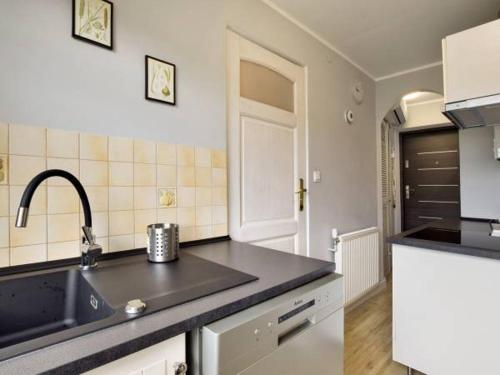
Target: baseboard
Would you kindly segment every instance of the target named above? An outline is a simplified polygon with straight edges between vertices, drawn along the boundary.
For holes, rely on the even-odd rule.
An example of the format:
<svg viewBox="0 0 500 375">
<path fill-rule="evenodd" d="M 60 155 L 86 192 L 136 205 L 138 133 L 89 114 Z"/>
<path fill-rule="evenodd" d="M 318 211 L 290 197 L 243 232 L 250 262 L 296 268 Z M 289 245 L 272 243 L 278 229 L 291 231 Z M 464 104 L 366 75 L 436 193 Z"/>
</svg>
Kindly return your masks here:
<svg viewBox="0 0 500 375">
<path fill-rule="evenodd" d="M 384 290 L 387 286 L 387 282 L 385 278 L 369 289 L 363 294 L 357 298 L 355 300 L 344 306 L 344 310 L 346 314 L 347 313 L 352 310 L 359 306 L 368 300 Z"/>
</svg>

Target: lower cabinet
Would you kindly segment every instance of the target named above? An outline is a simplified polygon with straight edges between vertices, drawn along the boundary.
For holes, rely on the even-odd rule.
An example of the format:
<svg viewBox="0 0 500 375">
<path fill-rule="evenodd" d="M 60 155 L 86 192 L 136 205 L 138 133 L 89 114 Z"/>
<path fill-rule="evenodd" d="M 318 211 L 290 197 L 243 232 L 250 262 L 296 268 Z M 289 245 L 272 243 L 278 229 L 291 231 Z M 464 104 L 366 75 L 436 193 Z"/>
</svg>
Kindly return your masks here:
<svg viewBox="0 0 500 375">
<path fill-rule="evenodd" d="M 180 335 L 127 356 L 85 373 L 89 375 L 114 375 L 118 374 L 122 375 L 184 375 L 186 372 L 186 343 L 185 334 Z"/>
</svg>

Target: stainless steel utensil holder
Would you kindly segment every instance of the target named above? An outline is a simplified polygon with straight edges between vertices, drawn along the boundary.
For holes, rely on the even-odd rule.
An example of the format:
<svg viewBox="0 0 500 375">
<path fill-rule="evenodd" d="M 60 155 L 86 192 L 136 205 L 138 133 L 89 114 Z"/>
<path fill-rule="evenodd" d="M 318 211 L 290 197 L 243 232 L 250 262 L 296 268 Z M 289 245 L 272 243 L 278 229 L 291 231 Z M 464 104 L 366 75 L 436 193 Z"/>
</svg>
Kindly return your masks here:
<svg viewBox="0 0 500 375">
<path fill-rule="evenodd" d="M 176 224 L 167 224 L 160 223 L 156 224 L 150 224 L 147 228 L 148 239 L 147 244 L 148 261 L 157 263 L 170 262 L 178 259 L 179 249 L 179 226 Z"/>
</svg>

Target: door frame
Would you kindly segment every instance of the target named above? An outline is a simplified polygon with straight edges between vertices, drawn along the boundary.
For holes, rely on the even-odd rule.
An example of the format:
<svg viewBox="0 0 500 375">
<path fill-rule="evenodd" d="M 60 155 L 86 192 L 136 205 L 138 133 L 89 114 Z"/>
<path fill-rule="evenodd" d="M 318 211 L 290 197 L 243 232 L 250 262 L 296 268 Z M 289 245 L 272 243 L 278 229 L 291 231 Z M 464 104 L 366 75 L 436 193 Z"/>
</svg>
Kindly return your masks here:
<svg viewBox="0 0 500 375">
<path fill-rule="evenodd" d="M 437 125 L 434 127 L 427 129 L 422 129 L 406 131 L 400 131 L 399 134 L 399 184 L 400 210 L 400 215 L 401 231 L 404 231 L 405 226 L 405 222 L 404 217 L 405 217 L 404 192 L 403 185 L 404 187 L 404 181 L 403 177 L 404 171 L 404 163 L 403 150 L 404 152 L 403 140 L 404 136 L 417 134 L 428 133 L 436 133 L 453 130 L 460 130 L 454 125 L 447 124 L 443 126 Z M 460 143 L 457 144 L 458 154 L 458 161 L 460 166 Z"/>
<path fill-rule="evenodd" d="M 299 153 L 295 167 L 297 176 L 297 169 L 304 169 L 302 177 L 309 192 L 309 153 L 308 130 L 307 101 L 307 68 L 287 59 L 281 55 L 239 34 L 228 28 L 226 32 L 226 54 L 227 74 L 226 79 L 227 129 L 228 170 L 229 224 L 228 233 L 238 240 L 242 215 L 241 194 L 241 186 L 240 181 L 241 177 L 240 138 L 240 131 L 233 131 L 234 127 L 240 128 L 240 117 L 242 110 L 240 96 L 239 80 L 240 50 L 240 39 L 262 49 L 262 54 L 273 54 L 276 58 L 285 60 L 301 69 L 303 92 L 296 99 L 296 115 L 299 121 L 303 124 L 295 137 L 295 146 L 298 150 L 298 138 L 303 139 L 303 156 Z M 309 225 L 310 207 L 309 193 L 306 193 L 304 199 L 305 207 L 299 219 L 300 212 L 296 210 L 295 218 L 299 223 L 297 231 L 296 254 L 310 256 L 309 241 Z M 280 116 L 286 121 L 289 113 L 269 106 L 273 110 L 274 114 Z M 294 183 L 295 192 L 299 187 L 298 177 Z M 265 109 L 266 105 L 255 102 L 253 104 Z M 294 200 L 298 205 L 296 196 Z M 235 162 L 240 164 L 235 167 Z M 263 238 L 264 243 L 268 238 Z"/>
</svg>

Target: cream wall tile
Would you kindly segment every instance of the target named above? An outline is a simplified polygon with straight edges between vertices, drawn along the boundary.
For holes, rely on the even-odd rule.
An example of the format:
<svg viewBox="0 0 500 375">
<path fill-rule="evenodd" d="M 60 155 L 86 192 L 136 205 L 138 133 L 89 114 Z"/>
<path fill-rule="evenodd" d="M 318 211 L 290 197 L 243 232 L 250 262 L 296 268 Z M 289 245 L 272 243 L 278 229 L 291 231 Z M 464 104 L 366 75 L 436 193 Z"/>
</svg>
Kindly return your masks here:
<svg viewBox="0 0 500 375">
<path fill-rule="evenodd" d="M 109 187 L 109 211 L 117 211 L 132 210 L 134 207 L 134 192 L 133 187 Z"/>
<path fill-rule="evenodd" d="M 212 188 L 208 187 L 197 187 L 196 190 L 196 206 L 208 206 L 212 205 Z"/>
<path fill-rule="evenodd" d="M 109 216 L 108 212 L 92 212 L 92 224 L 93 234 L 98 238 L 108 237 L 108 226 Z M 83 214 L 80 214 L 80 222 L 83 226 L 84 221 Z"/>
<path fill-rule="evenodd" d="M 196 212 L 194 207 L 190 207 L 192 208 L 178 208 L 177 211 L 177 220 L 179 225 L 183 227 L 186 227 L 195 226 L 196 220 Z"/>
<path fill-rule="evenodd" d="M 134 211 L 114 211 L 109 213 L 109 235 L 112 236 L 130 234 L 134 233 Z"/>
<path fill-rule="evenodd" d="M 134 162 L 143 163 L 156 163 L 156 145 L 154 142 L 141 140 L 134 140 Z"/>
<path fill-rule="evenodd" d="M 20 125 L 10 125 L 9 130 L 9 153 L 13 155 L 46 156 L 46 128 Z"/>
<path fill-rule="evenodd" d="M 194 147 L 185 145 L 177 145 L 177 165 L 180 166 L 194 166 Z"/>
<path fill-rule="evenodd" d="M 10 248 L 10 265 L 13 266 L 32 263 L 42 262 L 47 260 L 47 244 L 40 244 L 36 245 L 17 247 Z"/>
<path fill-rule="evenodd" d="M 212 171 L 212 180 L 213 186 L 223 187 L 227 187 L 227 173 L 226 175 L 227 170 L 225 169 L 217 168 L 213 168 Z"/>
<path fill-rule="evenodd" d="M 134 212 L 135 224 L 135 233 L 140 233 L 146 235 L 147 231 L 147 227 L 149 224 L 153 224 L 157 222 L 157 216 L 156 209 L 149 210 L 137 210 Z"/>
<path fill-rule="evenodd" d="M 79 213 L 80 200 L 77 192 L 74 187 L 64 186 L 49 186 L 47 189 L 47 210 L 48 214 Z"/>
<path fill-rule="evenodd" d="M 177 207 L 194 207 L 196 201 L 195 188 L 191 187 L 179 187 L 177 190 Z"/>
<path fill-rule="evenodd" d="M 207 148 L 200 147 L 196 147 L 195 150 L 195 165 L 198 167 L 211 167 L 212 162 L 211 157 L 211 150 Z"/>
<path fill-rule="evenodd" d="M 80 228 L 79 213 L 70 213 L 72 214 L 67 214 L 47 215 L 47 223 L 48 241 L 49 243 L 60 242 L 64 242 L 76 240 L 80 240 Z"/>
<path fill-rule="evenodd" d="M 151 209 L 156 208 L 157 192 L 155 187 L 134 187 L 134 209 Z"/>
<path fill-rule="evenodd" d="M 196 226 L 195 231 L 196 239 L 204 239 L 209 238 L 213 236 L 213 228 L 211 225 L 207 225 L 205 226 Z"/>
<path fill-rule="evenodd" d="M 196 240 L 196 236 L 195 227 L 181 227 L 179 230 L 179 232 L 180 242 L 184 242 Z"/>
<path fill-rule="evenodd" d="M 0 123 L 0 154 L 8 154 L 8 125 L 5 123 Z"/>
<path fill-rule="evenodd" d="M 193 167 L 189 167 L 181 166 L 177 168 L 177 182 L 178 186 L 195 186 L 195 168 Z"/>
<path fill-rule="evenodd" d="M 55 158 L 72 158 L 76 159 L 79 158 L 79 133 L 74 131 L 61 130 L 55 129 L 47 129 L 47 156 Z"/>
<path fill-rule="evenodd" d="M 196 186 L 211 186 L 212 184 L 212 168 L 204 167 L 197 167 L 196 170 Z"/>
<path fill-rule="evenodd" d="M 79 159 L 55 158 L 47 158 L 47 169 L 59 169 L 64 170 L 74 175 L 75 177 L 79 178 L 79 163 L 80 163 Z M 52 177 L 47 180 L 47 184 L 50 186 L 60 186 L 62 185 L 67 186 L 72 186 L 70 182 L 64 178 L 56 177 Z"/>
<path fill-rule="evenodd" d="M 7 185 L 9 181 L 8 182 L 9 176 L 9 158 L 7 154 L 0 154 L 0 185 Z"/>
<path fill-rule="evenodd" d="M 133 186 L 134 178 L 134 167 L 133 163 L 123 162 L 109 162 L 109 186 Z"/>
<path fill-rule="evenodd" d="M 176 165 L 177 163 L 177 154 L 176 145 L 172 144 L 162 143 L 158 143 L 157 146 L 157 159 L 158 164 Z"/>
<path fill-rule="evenodd" d="M 80 180 L 83 185 L 90 186 L 108 186 L 108 162 L 102 161 L 80 160 Z"/>
<path fill-rule="evenodd" d="M 1 248 L 0 251 L 0 268 L 7 267 L 10 265 L 10 249 L 8 248 Z"/>
<path fill-rule="evenodd" d="M 109 137 L 108 142 L 109 148 L 108 153 L 109 151 L 109 160 L 112 161 L 129 162 L 133 162 L 134 148 L 132 139 L 123 138 L 117 137 Z"/>
<path fill-rule="evenodd" d="M 27 245 L 43 244 L 47 242 L 47 217 L 44 215 L 30 215 L 28 221 L 27 228 L 15 228 L 15 217 L 11 215 L 9 224 L 10 230 L 10 247 L 24 246 Z"/>
<path fill-rule="evenodd" d="M 134 248 L 146 248 L 147 246 L 147 242 L 148 238 L 147 234 L 143 233 L 136 233 L 134 236 Z"/>
<path fill-rule="evenodd" d="M 156 186 L 156 164 L 150 164 L 134 163 L 134 186 Z"/>
<path fill-rule="evenodd" d="M 104 161 L 108 161 L 108 137 L 104 136 L 82 133 L 80 133 L 80 159 L 91 160 Z"/>
<path fill-rule="evenodd" d="M 226 224 L 227 222 L 227 207 L 225 206 L 213 206 L 212 211 L 213 209 L 213 224 Z"/>
<path fill-rule="evenodd" d="M 158 209 L 157 212 L 157 221 L 160 223 L 164 223 L 168 224 L 169 223 L 176 223 L 177 221 L 177 209 L 175 208 L 168 208 L 164 209 Z"/>
<path fill-rule="evenodd" d="M 177 184 L 177 171 L 175 166 L 167 165 L 157 165 L 157 185 L 163 187 L 175 187 Z"/>
<path fill-rule="evenodd" d="M 80 256 L 80 241 L 68 241 L 70 242 L 49 243 L 47 246 L 48 260 L 50 261 L 62 259 L 73 258 Z"/>
<path fill-rule="evenodd" d="M 30 215 L 43 215 L 47 213 L 47 186 L 39 186 L 36 190 L 34 194 L 31 202 L 29 211 Z M 25 186 L 10 186 L 10 215 L 13 216 L 17 215 L 17 211 L 20 203 L 20 201 L 25 189 Z"/>
<path fill-rule="evenodd" d="M 109 238 L 107 237 L 97 237 L 96 239 L 96 243 L 100 245 L 103 253 L 108 253 L 109 251 Z"/>
<path fill-rule="evenodd" d="M 198 226 L 211 225 L 212 223 L 212 208 L 213 207 L 210 206 L 206 207 L 196 207 L 196 225 Z"/>
<path fill-rule="evenodd" d="M 227 224 L 215 224 L 217 225 L 213 225 L 213 236 L 216 237 L 226 236 L 228 233 L 228 231 Z"/>
<path fill-rule="evenodd" d="M 42 157 L 22 156 L 10 155 L 9 160 L 9 180 L 11 185 L 21 185 L 26 186 L 31 180 L 31 179 L 41 172 L 46 170 L 46 158 Z M 42 184 L 46 184 L 45 180 Z"/>
<path fill-rule="evenodd" d="M 212 167 L 217 168 L 227 168 L 227 154 L 225 150 L 212 150 Z"/>
<path fill-rule="evenodd" d="M 157 201 L 157 207 L 160 208 L 170 208 L 177 207 L 177 189 L 175 188 L 158 188 L 157 193 L 158 200 Z"/>
<path fill-rule="evenodd" d="M 0 248 L 5 248 L 9 247 L 9 217 L 0 217 Z"/>
<path fill-rule="evenodd" d="M 134 234 L 129 234 L 131 235 L 127 235 L 113 236 L 109 237 L 109 252 L 113 252 L 134 249 L 135 247 L 135 238 Z"/>
<path fill-rule="evenodd" d="M 101 211 L 108 211 L 108 194 L 109 190 L 108 187 L 84 187 L 87 194 L 92 212 Z"/>
<path fill-rule="evenodd" d="M 227 204 L 227 188 L 225 187 L 214 187 L 212 191 L 212 204 L 215 205 L 226 206 Z"/>
<path fill-rule="evenodd" d="M 9 216 L 9 187 L 7 186 L 0 186 L 0 217 L 5 216 Z"/>
</svg>

